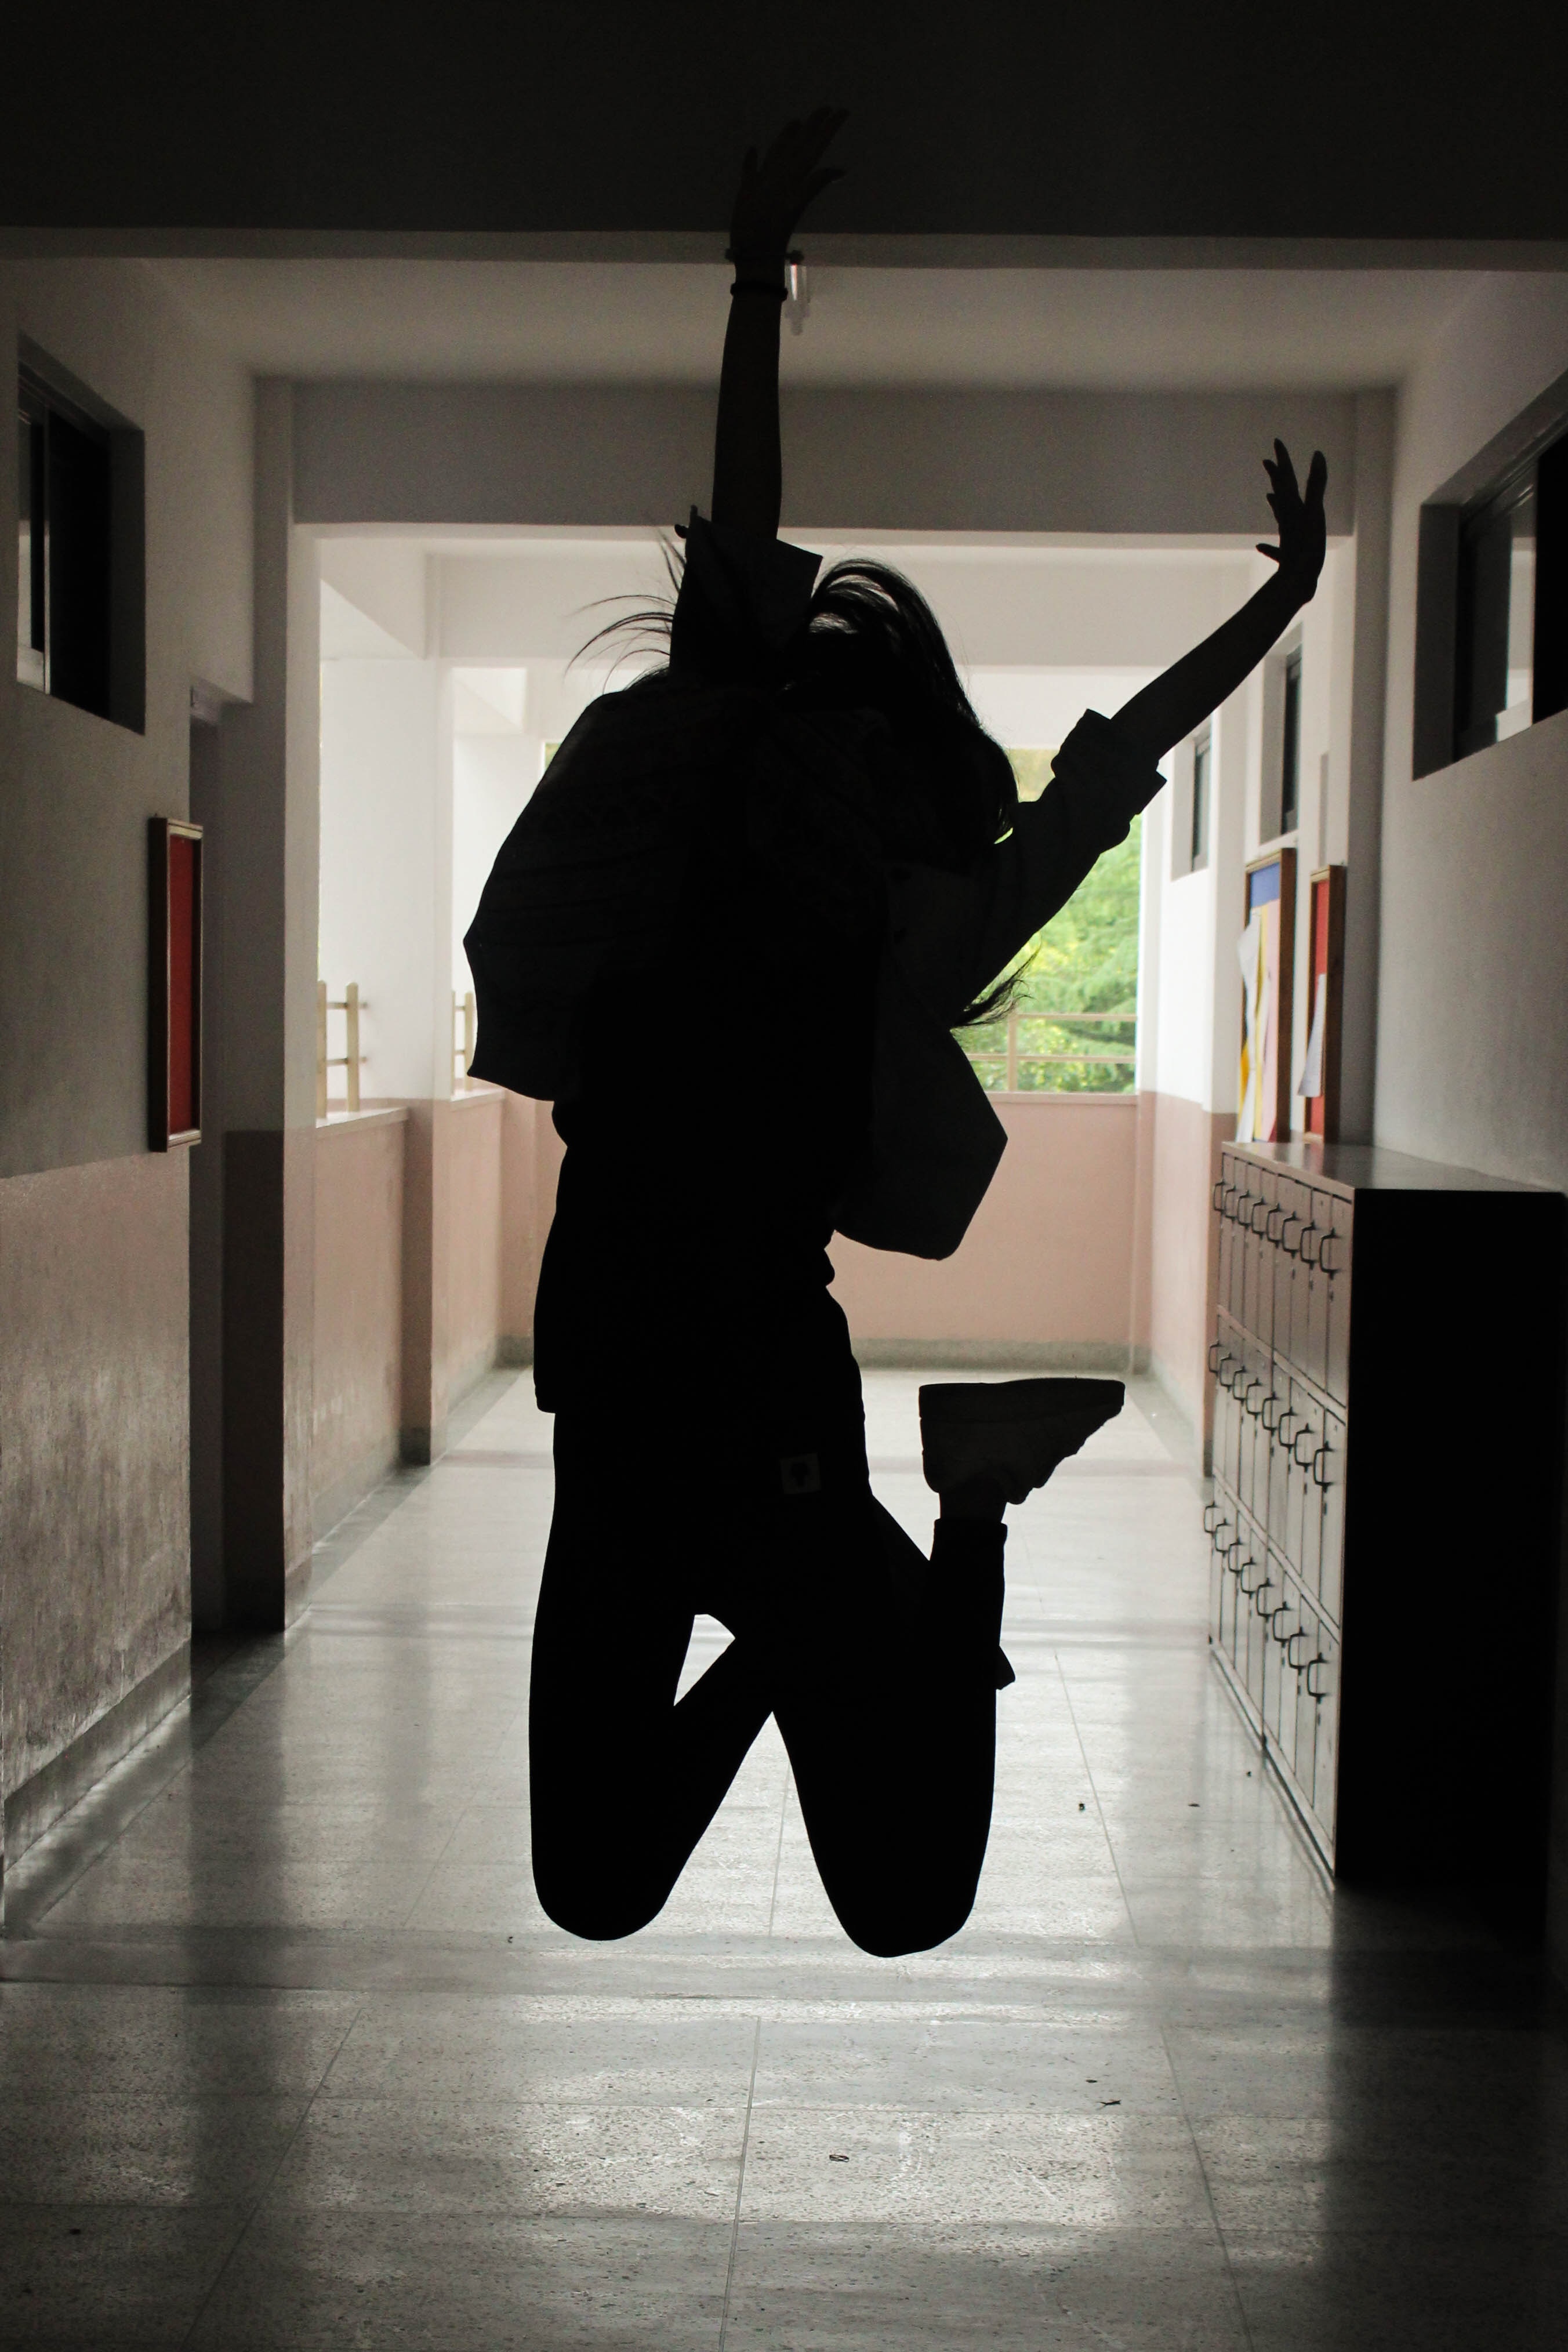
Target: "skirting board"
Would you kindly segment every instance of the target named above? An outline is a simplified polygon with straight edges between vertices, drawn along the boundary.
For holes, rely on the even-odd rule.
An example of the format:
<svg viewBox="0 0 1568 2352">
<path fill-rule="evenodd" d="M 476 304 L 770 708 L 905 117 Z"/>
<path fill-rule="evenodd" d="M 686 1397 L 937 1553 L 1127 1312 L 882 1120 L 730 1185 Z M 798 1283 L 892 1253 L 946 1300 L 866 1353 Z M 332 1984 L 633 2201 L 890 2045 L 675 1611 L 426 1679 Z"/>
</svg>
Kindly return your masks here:
<svg viewBox="0 0 1568 2352">
<path fill-rule="evenodd" d="M 1104 1341 L 1037 1342 L 880 1339 L 851 1340 L 857 1361 L 868 1368 L 939 1368 L 954 1366 L 1046 1371 L 1143 1372 L 1149 1369 L 1149 1351 L 1145 1346 L 1130 1350 L 1123 1343 Z M 505 1367 L 530 1367 L 535 1360 L 532 1337 L 506 1337 L 498 1343 L 497 1363 Z"/>
<path fill-rule="evenodd" d="M 857 1362 L 867 1369 L 989 1369 L 1042 1372 L 1121 1373 L 1146 1369 L 1147 1350 L 1131 1350 L 1125 1343 L 1106 1341 L 1046 1342 L 960 1339 L 851 1339 Z"/>
<path fill-rule="evenodd" d="M 186 1642 L 5 1800 L 5 1859 L 13 1864 L 190 1694 L 192 1653 Z"/>
</svg>

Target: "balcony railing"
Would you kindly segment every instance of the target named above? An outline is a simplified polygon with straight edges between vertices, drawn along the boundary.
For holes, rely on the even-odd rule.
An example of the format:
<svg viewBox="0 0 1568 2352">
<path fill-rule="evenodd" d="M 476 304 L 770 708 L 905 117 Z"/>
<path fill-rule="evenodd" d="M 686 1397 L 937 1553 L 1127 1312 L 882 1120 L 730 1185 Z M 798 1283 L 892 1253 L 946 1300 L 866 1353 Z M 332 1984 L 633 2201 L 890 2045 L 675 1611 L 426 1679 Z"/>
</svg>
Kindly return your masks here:
<svg viewBox="0 0 1568 2352">
<path fill-rule="evenodd" d="M 368 1057 L 360 1049 L 360 1016 L 368 1007 L 360 995 L 357 983 L 348 983 L 342 1000 L 331 1000 L 326 981 L 319 981 L 317 993 L 316 1114 L 319 1119 L 327 1118 L 329 1106 L 329 1071 L 339 1067 L 345 1070 L 346 1110 L 357 1114 L 361 1107 L 361 1071 Z M 345 1015 L 345 1052 L 342 1055 L 330 1056 L 328 1049 L 329 1013 L 342 1011 Z"/>
<path fill-rule="evenodd" d="M 1026 1005 L 1011 1007 L 1003 1024 L 984 1024 L 968 1033 L 963 1048 L 984 1085 L 993 1091 L 1128 1091 L 1136 1057 L 1136 1024 L 1133 1016 L 1112 1013 L 1038 1010 Z M 1100 1069 L 1108 1074 L 1100 1081 L 1068 1089 L 1052 1088 L 1043 1074 L 1057 1068 Z M 1125 1034 L 1100 1045 L 1079 1039 L 1074 1034 L 1084 1029 L 1110 1028 Z M 1038 1042 L 1052 1032 L 1068 1041 L 1061 1045 Z M 994 1046 L 983 1042 L 995 1036 Z"/>
</svg>

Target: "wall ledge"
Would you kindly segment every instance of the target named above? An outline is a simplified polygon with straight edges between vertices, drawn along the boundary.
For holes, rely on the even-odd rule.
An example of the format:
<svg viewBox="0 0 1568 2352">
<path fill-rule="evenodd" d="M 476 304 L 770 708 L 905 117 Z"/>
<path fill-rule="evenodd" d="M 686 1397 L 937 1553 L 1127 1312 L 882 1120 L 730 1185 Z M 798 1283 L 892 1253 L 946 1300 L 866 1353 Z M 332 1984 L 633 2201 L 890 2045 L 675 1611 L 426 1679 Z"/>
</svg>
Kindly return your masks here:
<svg viewBox="0 0 1568 2352">
<path fill-rule="evenodd" d="M 405 1104 L 363 1109 L 358 1112 L 331 1111 L 314 1123 L 318 1137 L 347 1130 L 357 1132 L 368 1127 L 406 1123 L 409 1114 Z"/>
<path fill-rule="evenodd" d="M 868 1369 L 985 1369 L 1124 1375 L 1129 1368 L 1130 1349 L 1124 1342 L 1096 1340 L 1037 1342 L 980 1339 L 860 1339 L 851 1334 L 851 1349 L 859 1366 Z"/>
</svg>

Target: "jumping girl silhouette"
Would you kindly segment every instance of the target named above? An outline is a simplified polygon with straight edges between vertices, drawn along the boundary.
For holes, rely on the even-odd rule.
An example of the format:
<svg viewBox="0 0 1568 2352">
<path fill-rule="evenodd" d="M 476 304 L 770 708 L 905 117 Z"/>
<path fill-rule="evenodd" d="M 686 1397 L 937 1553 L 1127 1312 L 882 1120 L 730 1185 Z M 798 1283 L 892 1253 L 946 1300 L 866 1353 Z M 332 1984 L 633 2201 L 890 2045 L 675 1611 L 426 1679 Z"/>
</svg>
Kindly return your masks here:
<svg viewBox="0 0 1568 2352">
<path fill-rule="evenodd" d="M 831 1233 L 936 1258 L 956 1248 L 1002 1152 L 1002 1129 L 952 1033 L 996 1002 L 998 978 L 1161 787 L 1157 761 L 1233 691 L 1312 595 L 1325 550 L 1321 453 L 1301 495 L 1283 445 L 1269 462 L 1277 572 L 1237 614 L 1110 719 L 1087 713 L 1064 744 L 1043 797 L 1020 807 L 1006 757 L 979 727 L 933 615 L 910 583 L 869 562 L 833 566 L 779 540 L 778 331 L 787 246 L 843 117 L 824 109 L 746 161 L 731 221 L 733 282 L 721 383 L 710 522 L 692 515 L 663 667 L 595 702 L 568 736 L 500 855 L 467 942 L 480 1009 L 475 1074 L 550 1102 L 566 1150 L 535 1309 L 536 1392 L 555 1417 L 556 1500 L 535 1627 L 531 1699 L 532 1862 L 541 1903 L 559 1926 L 588 1938 L 626 1937 L 657 1916 L 770 1713 L 780 1725 L 821 1879 L 848 1936 L 875 1955 L 923 1949 L 955 1933 L 971 1911 L 990 1825 L 1003 1593 L 1004 1515 L 1121 1405 L 1117 1381 L 1037 1381 L 928 1386 L 920 1394 L 925 1474 L 941 1500 L 929 1560 L 871 1496 L 858 1371 L 826 1253 Z M 678 1683 L 698 1612 L 721 1619 L 734 1638 L 678 1705 Z"/>
</svg>

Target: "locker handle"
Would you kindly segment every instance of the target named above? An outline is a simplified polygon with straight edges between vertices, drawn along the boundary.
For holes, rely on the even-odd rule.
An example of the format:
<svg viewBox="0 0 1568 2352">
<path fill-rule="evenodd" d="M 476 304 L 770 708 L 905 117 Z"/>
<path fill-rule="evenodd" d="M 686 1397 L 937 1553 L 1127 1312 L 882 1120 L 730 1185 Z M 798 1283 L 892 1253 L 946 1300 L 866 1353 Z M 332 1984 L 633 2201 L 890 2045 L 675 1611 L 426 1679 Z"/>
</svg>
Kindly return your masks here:
<svg viewBox="0 0 1568 2352">
<path fill-rule="evenodd" d="M 1232 1524 L 1228 1519 L 1222 1517 L 1216 1523 L 1212 1532 L 1213 1538 L 1213 1549 L 1223 1559 L 1226 1556 L 1228 1548 L 1223 1539 Z"/>
<path fill-rule="evenodd" d="M 1204 1531 L 1213 1535 L 1220 1523 L 1216 1517 L 1219 1507 L 1216 1503 L 1211 1502 L 1205 1507 L 1203 1517 Z"/>
<path fill-rule="evenodd" d="M 1294 1633 L 1288 1634 L 1279 1631 L 1278 1621 L 1292 1613 L 1292 1604 L 1287 1600 L 1282 1601 L 1268 1612 L 1268 1620 L 1273 1639 L 1283 1646 L 1296 1637 Z"/>
<path fill-rule="evenodd" d="M 1247 1223 L 1249 1228 L 1255 1234 L 1263 1234 L 1271 1213 L 1266 1202 L 1259 1195 L 1252 1202 L 1248 1211 Z M 1258 1211 L 1262 1211 L 1262 1223 L 1259 1222 Z"/>
<path fill-rule="evenodd" d="M 1289 1451 L 1293 1444 L 1293 1435 L 1286 1424 L 1299 1422 L 1301 1417 L 1292 1409 L 1289 1409 L 1279 1416 L 1276 1430 L 1278 1440 L 1283 1449 Z"/>
<path fill-rule="evenodd" d="M 1222 1214 L 1228 1219 L 1234 1220 L 1237 1214 L 1237 1206 L 1239 1197 L 1238 1188 L 1232 1186 L 1226 1186 L 1222 1205 Z"/>
<path fill-rule="evenodd" d="M 1286 1253 L 1294 1256 L 1300 1255 L 1300 1239 L 1294 1240 L 1288 1238 L 1291 1226 L 1297 1228 L 1298 1234 L 1305 1229 L 1304 1221 L 1292 1213 L 1284 1219 L 1279 1237 L 1279 1244 Z"/>
<path fill-rule="evenodd" d="M 1210 1345 L 1207 1354 L 1208 1368 L 1211 1373 L 1217 1373 L 1225 1353 L 1223 1341 L 1216 1338 Z"/>
<path fill-rule="evenodd" d="M 1342 1237 L 1332 1233 L 1325 1233 L 1320 1245 L 1317 1262 L 1321 1268 L 1328 1273 L 1342 1270 L 1342 1264 L 1331 1259 L 1327 1253 Z"/>
<path fill-rule="evenodd" d="M 1279 1418 L 1270 1419 L 1269 1408 L 1279 1404 L 1281 1401 L 1277 1392 L 1271 1391 L 1265 1398 L 1259 1411 L 1259 1416 L 1265 1428 L 1269 1431 L 1271 1434 L 1277 1433 Z"/>
<path fill-rule="evenodd" d="M 1311 1454 L 1304 1458 L 1300 1452 L 1300 1443 L 1305 1439 L 1310 1447 L 1317 1444 L 1317 1433 L 1309 1428 L 1303 1428 L 1297 1434 L 1291 1444 L 1292 1458 L 1298 1466 L 1309 1469 L 1312 1458 Z"/>
<path fill-rule="evenodd" d="M 1313 1267 L 1320 1263 L 1319 1255 L 1310 1245 L 1314 1235 L 1319 1234 L 1321 1230 L 1310 1223 L 1303 1228 L 1298 1253 L 1304 1264 Z"/>
<path fill-rule="evenodd" d="M 1282 1233 L 1286 1213 L 1282 1208 L 1278 1205 L 1269 1211 L 1266 1219 L 1266 1227 L 1267 1238 L 1272 1243 L 1278 1243 L 1281 1234 L 1274 1230 L 1274 1220 L 1279 1217 L 1281 1221 L 1280 1230 Z"/>
<path fill-rule="evenodd" d="M 1333 1449 L 1325 1444 L 1319 1446 L 1313 1454 L 1310 1468 L 1310 1475 L 1314 1484 L 1321 1490 L 1327 1491 L 1331 1480 L 1320 1473 L 1319 1465 L 1331 1460 Z"/>
<path fill-rule="evenodd" d="M 1247 1588 L 1256 1613 L 1267 1622 L 1272 1613 L 1264 1603 L 1264 1596 L 1277 1588 L 1271 1579 L 1266 1578 L 1258 1586 Z"/>
<path fill-rule="evenodd" d="M 1285 1637 L 1284 1645 L 1288 1663 L 1298 1674 L 1304 1671 L 1303 1662 L 1299 1658 L 1290 1654 L 1294 1644 L 1299 1642 L 1305 1642 L 1310 1638 L 1306 1627 L 1299 1627 L 1289 1635 Z"/>
<path fill-rule="evenodd" d="M 1331 1695 L 1330 1689 L 1315 1687 L 1311 1679 L 1314 1667 L 1328 1667 L 1329 1662 L 1321 1654 L 1308 1663 L 1305 1671 L 1307 1693 L 1318 1700 Z"/>
<path fill-rule="evenodd" d="M 1215 1211 L 1223 1213 L 1223 1202 L 1226 1188 L 1223 1178 L 1215 1181 L 1211 1190 L 1211 1202 Z"/>
<path fill-rule="evenodd" d="M 1255 1376 L 1247 1381 L 1242 1402 L 1244 1410 L 1253 1418 L 1258 1417 L 1261 1406 L 1252 1402 L 1255 1391 L 1261 1397 L 1266 1393 L 1265 1383 Z"/>
</svg>

